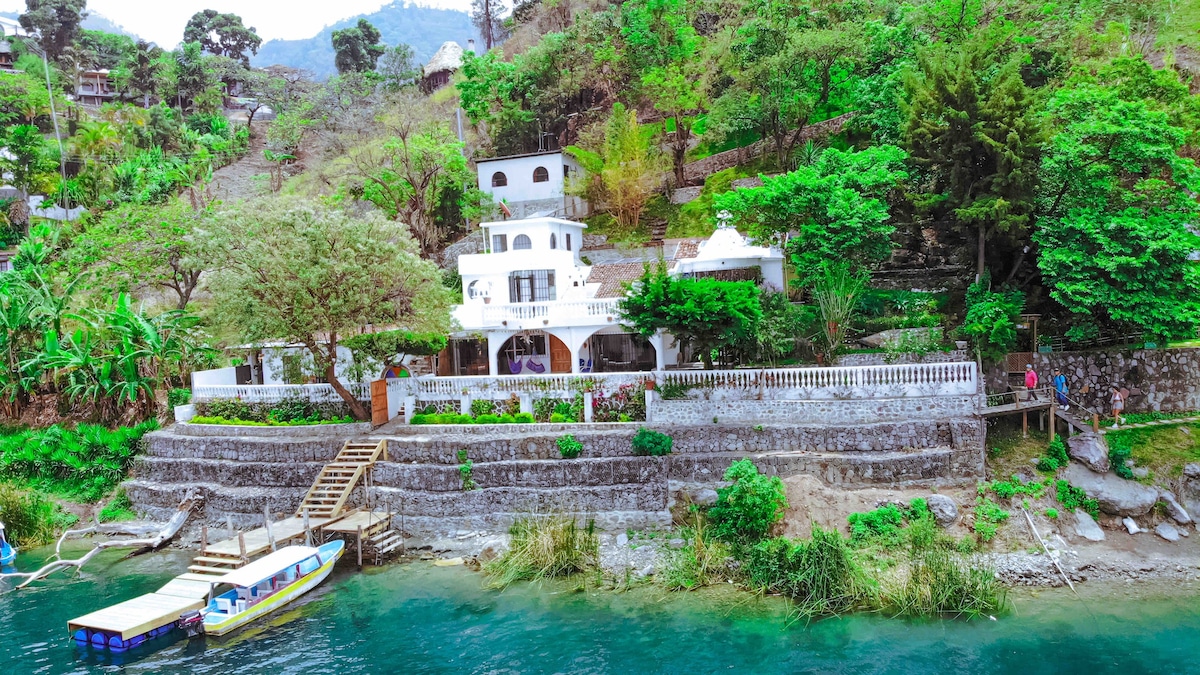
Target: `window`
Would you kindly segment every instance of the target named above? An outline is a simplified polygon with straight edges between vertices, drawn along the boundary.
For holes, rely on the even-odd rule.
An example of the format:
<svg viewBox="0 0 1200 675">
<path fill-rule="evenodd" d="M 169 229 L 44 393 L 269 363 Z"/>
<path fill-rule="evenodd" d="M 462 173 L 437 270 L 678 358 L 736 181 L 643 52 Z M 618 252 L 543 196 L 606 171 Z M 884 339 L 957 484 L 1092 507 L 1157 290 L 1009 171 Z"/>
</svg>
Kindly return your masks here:
<svg viewBox="0 0 1200 675">
<path fill-rule="evenodd" d="M 552 250 L 557 248 L 556 241 L 556 236 L 553 232 L 550 236 L 550 247 Z"/>
<path fill-rule="evenodd" d="M 493 175 L 491 181 L 491 187 L 503 187 L 507 186 L 507 180 L 506 175 L 502 172 L 497 171 Z"/>
<path fill-rule="evenodd" d="M 569 166 L 564 164 L 563 167 L 563 175 L 564 179 L 569 178 L 570 172 L 570 168 Z"/>
<path fill-rule="evenodd" d="M 495 234 L 492 239 L 492 250 L 496 253 L 507 251 L 507 236 L 503 234 Z"/>
<path fill-rule="evenodd" d="M 523 270 L 513 272 L 510 276 L 510 302 L 537 302 L 556 300 L 555 275 L 554 270 Z"/>
<path fill-rule="evenodd" d="M 515 237 L 513 244 L 513 250 L 530 250 L 532 247 L 530 238 L 526 235 L 522 234 Z"/>
<path fill-rule="evenodd" d="M 536 183 L 549 181 L 549 174 L 547 168 L 538 166 L 533 173 L 533 182 Z"/>
<path fill-rule="evenodd" d="M 565 237 L 565 246 L 566 250 L 571 251 L 572 247 L 571 234 L 566 232 Z"/>
</svg>

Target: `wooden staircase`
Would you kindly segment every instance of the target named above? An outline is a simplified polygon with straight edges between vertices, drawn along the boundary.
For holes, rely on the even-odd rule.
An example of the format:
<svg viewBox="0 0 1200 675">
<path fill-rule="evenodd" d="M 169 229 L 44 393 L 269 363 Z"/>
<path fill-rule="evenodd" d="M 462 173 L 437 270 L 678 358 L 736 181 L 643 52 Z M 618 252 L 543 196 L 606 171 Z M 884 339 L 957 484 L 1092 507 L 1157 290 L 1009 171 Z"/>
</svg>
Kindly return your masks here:
<svg viewBox="0 0 1200 675">
<path fill-rule="evenodd" d="M 404 546 L 404 538 L 398 531 L 390 529 L 385 529 L 367 538 L 366 543 L 367 547 L 375 554 L 375 565 L 381 565 L 384 560 L 400 548 Z"/>
<path fill-rule="evenodd" d="M 381 456 L 386 460 L 387 440 L 382 440 L 377 443 L 347 441 L 333 461 L 325 465 L 298 508 L 296 513 L 297 517 L 302 517 L 307 510 L 309 518 L 320 519 L 334 518 L 341 514 L 352 491 L 371 467 Z"/>
<path fill-rule="evenodd" d="M 218 577 L 239 568 L 245 564 L 239 556 L 210 551 L 206 551 L 192 560 L 193 564 L 188 567 L 189 573 L 205 576 Z"/>
</svg>

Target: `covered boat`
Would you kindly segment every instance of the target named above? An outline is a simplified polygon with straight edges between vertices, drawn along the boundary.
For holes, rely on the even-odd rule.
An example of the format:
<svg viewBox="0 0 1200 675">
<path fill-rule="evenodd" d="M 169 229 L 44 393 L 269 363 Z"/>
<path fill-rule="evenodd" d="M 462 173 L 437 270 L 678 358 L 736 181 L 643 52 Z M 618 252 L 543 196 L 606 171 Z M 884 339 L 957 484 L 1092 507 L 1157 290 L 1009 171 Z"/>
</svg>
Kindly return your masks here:
<svg viewBox="0 0 1200 675">
<path fill-rule="evenodd" d="M 267 614 L 283 607 L 317 586 L 327 577 L 344 551 L 344 542 L 337 540 L 318 547 L 288 546 L 213 580 L 214 584 L 233 586 L 232 589 L 214 597 L 203 611 L 203 630 L 205 634 L 219 636 L 227 634 Z"/>
</svg>

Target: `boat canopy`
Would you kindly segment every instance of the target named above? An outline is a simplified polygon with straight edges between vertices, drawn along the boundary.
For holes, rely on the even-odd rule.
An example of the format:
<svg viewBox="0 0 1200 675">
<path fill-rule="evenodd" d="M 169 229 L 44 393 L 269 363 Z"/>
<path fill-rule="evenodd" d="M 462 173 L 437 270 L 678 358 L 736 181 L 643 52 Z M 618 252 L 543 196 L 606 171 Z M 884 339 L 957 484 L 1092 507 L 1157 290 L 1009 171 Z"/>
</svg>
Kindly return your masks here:
<svg viewBox="0 0 1200 675">
<path fill-rule="evenodd" d="M 290 546 L 281 549 L 247 565 L 214 579 L 213 583 L 229 584 L 235 586 L 247 588 L 252 587 L 278 574 L 286 569 L 318 554 L 320 549 L 314 547 L 298 546 Z"/>
</svg>

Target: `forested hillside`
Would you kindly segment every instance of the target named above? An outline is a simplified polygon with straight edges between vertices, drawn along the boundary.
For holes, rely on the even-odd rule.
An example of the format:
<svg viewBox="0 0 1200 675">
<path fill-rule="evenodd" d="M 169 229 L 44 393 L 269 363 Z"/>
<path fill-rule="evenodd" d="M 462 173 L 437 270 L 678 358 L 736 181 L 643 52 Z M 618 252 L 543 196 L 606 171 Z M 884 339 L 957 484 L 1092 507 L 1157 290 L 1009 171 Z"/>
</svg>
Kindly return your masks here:
<svg viewBox="0 0 1200 675">
<path fill-rule="evenodd" d="M 343 20 L 325 28 L 314 37 L 300 40 L 273 40 L 265 42 L 252 60 L 253 65 L 264 67 L 277 64 L 310 71 L 318 78 L 323 79 L 336 73 L 331 37 L 333 31 L 354 25 L 359 18 L 365 18 L 380 31 L 385 44 L 403 43 L 412 47 L 417 63 L 423 63 L 433 55 L 441 44 L 447 41 L 455 41 L 465 47 L 467 40 L 476 37 L 478 32 L 472 25 L 468 13 L 450 10 L 430 8 L 397 0 L 373 13 Z"/>
</svg>

